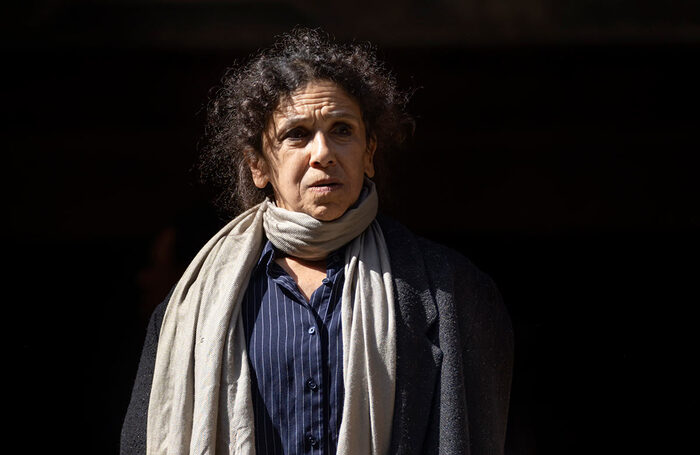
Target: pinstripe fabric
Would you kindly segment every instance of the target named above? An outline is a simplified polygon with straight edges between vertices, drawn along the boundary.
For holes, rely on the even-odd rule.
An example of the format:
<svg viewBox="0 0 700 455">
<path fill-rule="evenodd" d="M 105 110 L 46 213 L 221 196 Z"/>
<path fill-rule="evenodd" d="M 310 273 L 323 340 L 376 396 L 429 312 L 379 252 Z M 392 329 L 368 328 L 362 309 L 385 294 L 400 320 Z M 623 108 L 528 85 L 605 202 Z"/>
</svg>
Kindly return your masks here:
<svg viewBox="0 0 700 455">
<path fill-rule="evenodd" d="M 256 454 L 289 454 L 304 453 L 323 455 L 336 453 L 343 404 L 342 339 L 340 304 L 344 278 L 343 248 L 329 255 L 327 262 L 327 277 L 307 302 L 290 276 L 274 260 L 284 254 L 267 241 L 242 302 L 243 325 L 252 372 L 251 382 L 255 419 Z"/>
</svg>

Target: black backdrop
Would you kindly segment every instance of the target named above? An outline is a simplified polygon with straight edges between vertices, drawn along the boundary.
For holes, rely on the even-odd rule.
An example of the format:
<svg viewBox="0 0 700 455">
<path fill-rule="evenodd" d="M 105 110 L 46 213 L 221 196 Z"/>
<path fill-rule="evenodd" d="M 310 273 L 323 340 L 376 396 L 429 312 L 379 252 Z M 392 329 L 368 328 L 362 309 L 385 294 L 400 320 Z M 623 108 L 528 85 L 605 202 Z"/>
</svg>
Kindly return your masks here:
<svg viewBox="0 0 700 455">
<path fill-rule="evenodd" d="M 376 26 L 391 13 L 389 6 L 378 11 L 376 23 L 345 16 L 341 7 L 315 11 L 283 1 L 264 8 L 244 1 L 223 10 L 223 2 L 207 2 L 209 9 L 184 2 L 40 2 L 5 18 L 2 138 L 11 159 L 5 186 L 10 215 L 6 331 L 14 436 L 42 451 L 65 446 L 71 453 L 117 453 L 120 429 L 150 309 L 163 296 L 185 263 L 222 222 L 207 203 L 208 191 L 196 185 L 192 172 L 207 94 L 226 68 L 295 24 L 322 25 L 341 38 L 372 39 L 403 87 L 417 88 L 409 108 L 417 120 L 416 133 L 403 152 L 383 159 L 382 208 L 418 233 L 458 249 L 495 279 L 511 312 L 516 336 L 516 361 L 507 449 L 510 454 L 559 453 L 624 453 L 650 448 L 673 454 L 690 443 L 692 415 L 696 407 L 693 345 L 696 319 L 700 214 L 698 207 L 700 41 L 698 7 L 679 1 L 658 15 L 648 2 L 617 2 L 617 10 L 589 1 L 594 9 L 551 10 L 544 32 L 530 22 L 521 25 L 517 7 L 547 4 L 524 0 L 511 2 L 514 14 L 473 9 L 460 20 L 448 19 L 448 3 L 437 3 L 438 13 L 429 13 L 422 2 L 410 2 L 408 13 L 427 18 Z M 495 28 L 475 26 L 481 16 Z"/>
</svg>

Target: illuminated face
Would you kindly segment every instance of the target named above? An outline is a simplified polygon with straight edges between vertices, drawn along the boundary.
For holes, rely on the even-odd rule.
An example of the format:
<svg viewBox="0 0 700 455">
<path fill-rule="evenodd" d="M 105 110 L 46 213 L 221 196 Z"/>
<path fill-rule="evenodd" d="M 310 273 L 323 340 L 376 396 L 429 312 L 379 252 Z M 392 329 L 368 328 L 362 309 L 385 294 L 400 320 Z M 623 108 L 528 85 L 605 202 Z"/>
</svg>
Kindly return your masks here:
<svg viewBox="0 0 700 455">
<path fill-rule="evenodd" d="M 364 174 L 371 178 L 374 174 L 373 157 L 376 146 L 375 139 L 368 140 L 360 106 L 338 85 L 329 81 L 320 80 L 311 82 L 302 88 L 295 91 L 277 107 L 263 135 L 263 159 L 254 160 L 249 163 L 255 185 L 262 189 L 270 182 L 274 190 L 275 201 L 278 206 L 291 211 L 302 212 L 322 221 L 338 219 L 358 198 L 363 185 Z"/>
</svg>

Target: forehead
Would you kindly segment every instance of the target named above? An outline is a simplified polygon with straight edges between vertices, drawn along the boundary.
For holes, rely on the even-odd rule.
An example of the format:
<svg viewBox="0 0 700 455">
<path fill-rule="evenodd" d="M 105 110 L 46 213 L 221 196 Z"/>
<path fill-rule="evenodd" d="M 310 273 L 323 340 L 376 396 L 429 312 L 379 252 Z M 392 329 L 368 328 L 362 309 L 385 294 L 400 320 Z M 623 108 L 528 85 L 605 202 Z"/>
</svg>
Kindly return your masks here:
<svg viewBox="0 0 700 455">
<path fill-rule="evenodd" d="M 361 119 L 362 114 L 359 104 L 339 85 L 330 81 L 320 80 L 322 81 L 312 81 L 283 98 L 273 113 L 272 119 L 276 123 L 290 119 L 298 118 L 317 117 L 324 118 L 330 116 L 349 116 Z"/>
</svg>

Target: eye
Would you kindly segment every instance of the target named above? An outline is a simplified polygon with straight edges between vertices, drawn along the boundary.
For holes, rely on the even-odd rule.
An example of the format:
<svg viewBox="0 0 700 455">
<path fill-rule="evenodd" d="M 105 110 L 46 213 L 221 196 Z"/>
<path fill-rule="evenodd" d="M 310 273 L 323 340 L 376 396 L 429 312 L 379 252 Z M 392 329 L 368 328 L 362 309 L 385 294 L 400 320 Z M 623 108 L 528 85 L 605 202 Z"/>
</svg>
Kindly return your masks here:
<svg viewBox="0 0 700 455">
<path fill-rule="evenodd" d="M 350 136 L 352 133 L 352 127 L 346 123 L 340 122 L 341 123 L 336 123 L 333 128 L 333 132 L 338 135 L 343 136 Z"/>
<path fill-rule="evenodd" d="M 308 136 L 308 132 L 305 128 L 301 127 L 295 127 L 286 132 L 283 138 L 284 139 L 288 139 L 297 140 L 302 139 Z"/>
</svg>

